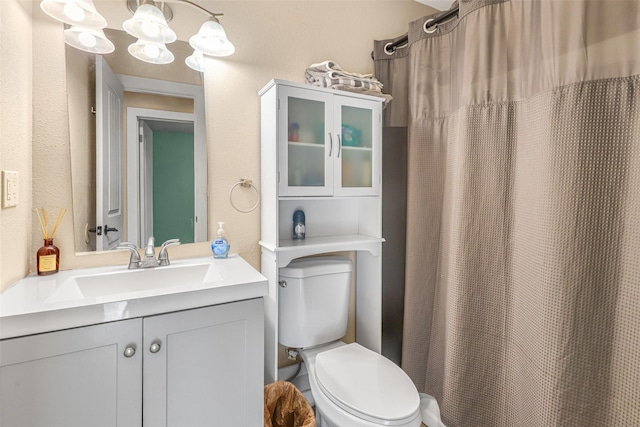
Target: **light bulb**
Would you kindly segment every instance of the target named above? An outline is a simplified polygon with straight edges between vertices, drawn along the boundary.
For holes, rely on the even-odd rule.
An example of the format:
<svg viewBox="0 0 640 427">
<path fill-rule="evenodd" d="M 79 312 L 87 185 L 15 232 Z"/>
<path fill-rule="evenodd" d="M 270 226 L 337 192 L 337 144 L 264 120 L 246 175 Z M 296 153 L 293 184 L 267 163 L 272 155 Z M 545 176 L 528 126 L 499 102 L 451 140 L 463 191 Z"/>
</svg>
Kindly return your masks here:
<svg viewBox="0 0 640 427">
<path fill-rule="evenodd" d="M 66 3 L 63 9 L 64 14 L 72 21 L 80 22 L 84 20 L 85 16 L 85 11 L 74 1 Z"/>
<path fill-rule="evenodd" d="M 84 46 L 88 48 L 92 48 L 96 46 L 97 42 L 97 40 L 95 36 L 89 33 L 82 32 L 84 33 L 80 33 L 78 39 L 80 43 Z"/>
<path fill-rule="evenodd" d="M 143 50 L 146 56 L 152 59 L 157 59 L 160 53 L 160 49 L 154 44 L 146 44 Z"/>
<path fill-rule="evenodd" d="M 160 31 L 158 25 L 152 22 L 145 21 L 142 25 L 141 28 L 144 34 L 150 38 L 150 39 L 154 39 L 159 35 Z"/>
</svg>

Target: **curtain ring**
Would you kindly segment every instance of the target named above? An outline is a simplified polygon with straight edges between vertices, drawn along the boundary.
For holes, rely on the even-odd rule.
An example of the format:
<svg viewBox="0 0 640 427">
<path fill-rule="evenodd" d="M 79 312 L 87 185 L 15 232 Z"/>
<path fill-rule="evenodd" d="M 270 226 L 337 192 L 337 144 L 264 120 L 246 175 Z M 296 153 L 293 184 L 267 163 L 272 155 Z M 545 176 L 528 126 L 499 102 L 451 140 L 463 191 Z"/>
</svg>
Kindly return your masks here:
<svg viewBox="0 0 640 427">
<path fill-rule="evenodd" d="M 258 190 L 250 179 L 241 179 L 232 186 L 229 192 L 229 201 L 233 208 L 242 213 L 248 213 L 256 209 L 260 202 L 260 195 Z M 234 203 L 232 199 L 233 191 L 239 186 L 246 188 L 252 188 L 256 194 L 256 202 L 250 209 L 244 210 L 237 207 Z"/>
<path fill-rule="evenodd" d="M 436 29 L 438 28 L 437 24 L 434 24 L 433 26 L 433 30 L 429 30 L 430 26 L 429 25 L 429 23 L 435 20 L 432 18 L 429 19 L 424 22 L 423 27 L 424 33 L 431 34 L 438 30 Z"/>
<path fill-rule="evenodd" d="M 394 54 L 396 49 L 393 47 L 393 43 L 389 42 L 390 43 L 385 44 L 384 48 L 384 52 L 388 55 L 390 56 Z"/>
</svg>

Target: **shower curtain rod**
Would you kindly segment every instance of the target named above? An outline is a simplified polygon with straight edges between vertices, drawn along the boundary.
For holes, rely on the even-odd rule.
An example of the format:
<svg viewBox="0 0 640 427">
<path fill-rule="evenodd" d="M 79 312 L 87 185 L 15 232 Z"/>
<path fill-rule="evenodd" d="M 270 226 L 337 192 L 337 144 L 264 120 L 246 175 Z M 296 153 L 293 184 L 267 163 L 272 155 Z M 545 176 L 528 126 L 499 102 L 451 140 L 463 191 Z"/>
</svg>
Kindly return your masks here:
<svg viewBox="0 0 640 427">
<path fill-rule="evenodd" d="M 459 8 L 460 7 L 456 6 L 451 9 L 436 17 L 426 20 L 423 26 L 424 31 L 431 34 L 436 29 L 430 30 L 429 29 L 445 21 L 458 14 Z M 390 55 L 394 53 L 396 50 L 398 48 L 405 45 L 408 41 L 408 34 L 403 36 L 399 39 L 394 42 L 386 44 L 384 48 L 386 53 Z M 373 50 L 371 54 L 372 59 L 374 59 L 374 55 Z"/>
</svg>

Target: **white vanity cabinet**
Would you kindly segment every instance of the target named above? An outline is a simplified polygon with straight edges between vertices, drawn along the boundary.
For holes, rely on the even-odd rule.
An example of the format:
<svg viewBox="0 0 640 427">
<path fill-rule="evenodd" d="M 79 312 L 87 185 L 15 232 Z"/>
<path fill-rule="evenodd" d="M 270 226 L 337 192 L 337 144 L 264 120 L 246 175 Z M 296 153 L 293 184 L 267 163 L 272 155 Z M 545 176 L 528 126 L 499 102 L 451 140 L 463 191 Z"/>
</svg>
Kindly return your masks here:
<svg viewBox="0 0 640 427">
<path fill-rule="evenodd" d="M 17 338 L 0 341 L 0 425 L 21 427 L 34 426 L 94 427 L 107 426 L 246 426 L 251 427 L 263 424 L 263 299 L 257 298 L 236 302 Z"/>
<path fill-rule="evenodd" d="M 143 417 L 146 427 L 164 426 L 174 427 L 221 426 L 253 427 L 263 425 L 263 303 L 262 298 L 151 317 L 144 319 Z"/>
<path fill-rule="evenodd" d="M 381 161 L 381 102 L 370 97 L 342 95 L 333 91 L 279 81 L 274 81 L 272 87 L 266 87 L 263 96 L 262 109 L 274 109 L 267 113 L 270 119 L 262 121 L 262 133 L 270 133 L 277 142 L 278 158 L 279 196 L 370 196 L 379 194 L 381 179 L 380 171 Z"/>
<path fill-rule="evenodd" d="M 56 427 L 91 426 L 95 427 L 140 426 L 142 419 L 142 352 L 141 343 L 142 319 L 128 320 L 4 340 L 0 341 L 0 426 L 15 427 L 45 426 Z M 130 356 L 124 356 L 128 347 Z"/>
<path fill-rule="evenodd" d="M 277 380 L 278 360 L 278 309 L 279 269 L 286 266 L 294 259 L 306 256 L 347 251 L 356 253 L 356 341 L 372 350 L 381 352 L 381 303 L 382 287 L 381 268 L 382 228 L 381 205 L 381 122 L 382 98 L 273 79 L 259 92 L 261 99 L 261 273 L 269 280 L 269 292 L 265 299 L 265 383 Z M 293 240 L 293 214 L 298 208 L 305 212 L 306 239 Z"/>
</svg>

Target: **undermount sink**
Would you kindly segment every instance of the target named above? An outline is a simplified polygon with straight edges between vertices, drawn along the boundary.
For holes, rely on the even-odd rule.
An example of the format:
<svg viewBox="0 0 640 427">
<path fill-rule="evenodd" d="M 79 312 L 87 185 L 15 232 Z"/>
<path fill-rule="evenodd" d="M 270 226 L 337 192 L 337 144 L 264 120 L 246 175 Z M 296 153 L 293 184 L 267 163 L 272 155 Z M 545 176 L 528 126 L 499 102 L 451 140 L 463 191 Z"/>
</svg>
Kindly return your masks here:
<svg viewBox="0 0 640 427">
<path fill-rule="evenodd" d="M 93 275 L 75 276 L 73 280 L 84 297 L 98 297 L 108 295 L 147 291 L 157 289 L 167 289 L 173 287 L 183 287 L 222 280 L 220 276 L 212 264 L 201 264 L 173 265 L 168 266 L 144 269 L 135 269 L 111 272 Z"/>
</svg>

